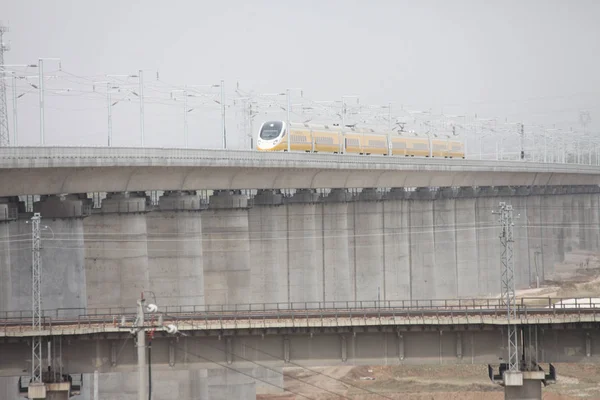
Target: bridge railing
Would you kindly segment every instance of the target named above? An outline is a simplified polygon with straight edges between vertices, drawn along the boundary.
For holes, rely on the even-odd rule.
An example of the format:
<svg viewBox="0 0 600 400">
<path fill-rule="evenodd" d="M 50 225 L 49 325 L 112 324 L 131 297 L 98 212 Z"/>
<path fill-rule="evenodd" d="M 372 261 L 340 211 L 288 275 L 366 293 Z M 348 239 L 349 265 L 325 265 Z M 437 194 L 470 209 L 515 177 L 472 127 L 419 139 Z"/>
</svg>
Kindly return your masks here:
<svg viewBox="0 0 600 400">
<path fill-rule="evenodd" d="M 254 313 L 276 316 L 286 314 L 298 314 L 305 312 L 335 313 L 340 312 L 387 312 L 392 311 L 400 313 L 406 312 L 427 311 L 453 312 L 464 311 L 483 311 L 501 314 L 507 310 L 502 299 L 441 299 L 419 300 L 373 300 L 351 301 L 310 302 L 236 304 L 198 305 L 187 305 L 159 307 L 159 312 L 169 317 L 175 318 L 193 315 L 222 315 L 235 316 L 250 315 Z M 100 307 L 96 308 L 60 308 L 41 311 L 45 322 L 72 320 L 99 317 L 108 317 L 107 321 L 124 316 L 134 316 L 137 311 L 136 307 Z M 565 298 L 528 297 L 517 299 L 517 312 L 524 313 L 533 310 L 547 309 L 552 310 L 595 309 L 600 310 L 600 298 Z M 0 321 L 12 323 L 20 321 L 25 325 L 27 321 L 31 321 L 32 315 L 32 310 L 23 310 L 19 311 L 0 311 Z"/>
</svg>

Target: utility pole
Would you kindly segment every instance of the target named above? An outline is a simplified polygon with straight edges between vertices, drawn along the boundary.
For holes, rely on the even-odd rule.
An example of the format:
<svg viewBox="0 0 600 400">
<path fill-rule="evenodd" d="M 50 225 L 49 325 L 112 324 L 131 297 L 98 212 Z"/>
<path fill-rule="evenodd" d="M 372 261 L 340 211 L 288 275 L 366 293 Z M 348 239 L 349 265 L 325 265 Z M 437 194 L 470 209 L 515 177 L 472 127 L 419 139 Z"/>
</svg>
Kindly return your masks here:
<svg viewBox="0 0 600 400">
<path fill-rule="evenodd" d="M 17 103 L 18 97 L 17 95 L 16 76 L 13 75 L 12 80 L 12 90 L 13 112 L 13 140 L 12 145 L 17 147 L 18 143 L 18 120 Z"/>
<path fill-rule="evenodd" d="M 141 147 L 144 147 L 144 102 L 143 95 L 144 97 L 143 91 L 144 87 L 143 76 L 143 70 L 139 70 L 139 87 L 140 109 L 140 125 L 141 143 Z"/>
<path fill-rule="evenodd" d="M 40 221 L 41 217 L 40 213 L 35 213 L 31 219 L 32 229 L 32 330 L 38 332 L 42 330 L 41 311 L 41 274 L 42 262 L 40 254 L 41 246 Z M 31 381 L 38 384 L 42 383 L 42 336 L 34 336 L 32 339 L 32 372 Z"/>
<path fill-rule="evenodd" d="M 4 79 L 0 79 L 0 147 L 9 146 L 10 144 L 9 127 L 7 106 L 6 91 L 6 84 Z M 4 38 L 4 33 L 9 31 L 9 28 L 5 26 L 0 24 L 0 65 L 4 65 L 4 52 L 10 50 L 10 46 L 4 43 L 3 36 Z"/>
<path fill-rule="evenodd" d="M 142 293 L 141 299 L 137 301 L 138 309 L 137 322 L 136 320 L 137 330 L 137 349 L 138 371 L 138 400 L 148 400 L 148 373 L 146 359 L 146 340 L 145 335 L 146 335 L 144 322 L 144 305 L 145 301 Z"/>
<path fill-rule="evenodd" d="M 184 148 L 188 148 L 188 128 L 187 115 L 190 110 L 188 110 L 187 101 L 188 93 L 187 88 L 188 87 L 184 86 L 184 89 L 180 89 L 171 91 L 171 97 L 173 100 L 173 93 L 177 92 L 181 92 L 183 97 L 183 112 L 184 132 Z"/>
<path fill-rule="evenodd" d="M 286 89 L 286 93 L 287 105 L 286 109 L 287 115 L 286 127 L 287 143 L 287 151 L 290 152 L 291 150 L 291 129 L 290 122 L 291 102 L 290 89 Z"/>
<path fill-rule="evenodd" d="M 525 155 L 524 152 L 524 125 L 522 122 L 520 125 L 520 159 L 523 160 L 524 160 Z"/>
<path fill-rule="evenodd" d="M 108 147 L 112 147 L 112 104 L 111 87 L 111 83 L 107 81 L 107 88 L 106 86 L 107 94 L 107 101 L 108 121 Z"/>
<path fill-rule="evenodd" d="M 221 127 L 222 141 L 223 149 L 226 149 L 227 147 L 226 128 L 226 124 L 225 120 L 226 116 L 225 99 L 225 95 L 224 80 L 220 80 L 220 88 L 221 118 Z"/>
<path fill-rule="evenodd" d="M 502 247 L 501 260 L 502 271 L 501 272 L 501 300 L 507 311 L 508 337 L 507 347 L 508 355 L 508 370 L 512 372 L 519 372 L 519 367 L 517 327 L 514 323 L 516 322 L 516 311 L 515 290 L 514 269 L 513 246 L 514 241 L 513 230 L 513 210 L 512 205 L 508 205 L 504 202 L 499 202 L 500 210 L 496 213 L 500 215 L 499 221 L 501 225 L 501 230 L 500 239 Z"/>
<path fill-rule="evenodd" d="M 44 108 L 45 104 L 44 89 L 44 60 L 51 60 L 59 62 L 59 71 L 61 68 L 61 62 L 59 58 L 39 58 L 38 69 L 39 67 L 39 98 L 40 120 L 40 144 L 41 146 L 45 145 L 45 131 Z"/>
</svg>

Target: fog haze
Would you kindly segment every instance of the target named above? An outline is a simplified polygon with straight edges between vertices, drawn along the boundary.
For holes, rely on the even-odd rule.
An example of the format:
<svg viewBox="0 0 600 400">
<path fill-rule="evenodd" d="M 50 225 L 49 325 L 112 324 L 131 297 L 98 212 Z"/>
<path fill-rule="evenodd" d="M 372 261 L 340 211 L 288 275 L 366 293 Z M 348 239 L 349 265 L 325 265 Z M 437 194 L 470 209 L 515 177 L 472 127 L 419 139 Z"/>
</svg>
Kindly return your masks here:
<svg viewBox="0 0 600 400">
<path fill-rule="evenodd" d="M 60 57 L 65 71 L 99 81 L 103 74 L 130 74 L 144 68 L 149 83 L 159 70 L 161 80 L 177 85 L 210 84 L 225 80 L 229 98 L 237 81 L 243 89 L 263 93 L 299 87 L 313 100 L 333 100 L 349 94 L 360 94 L 362 104 L 394 104 L 394 108 L 431 109 L 437 113 L 466 114 L 536 124 L 571 126 L 577 127 L 580 110 L 589 110 L 592 120 L 587 129 L 598 130 L 600 119 L 600 27 L 600 1 L 360 1 L 172 1 L 2 1 L 2 19 L 12 29 L 5 37 L 13 47 L 5 56 L 6 64 L 37 63 L 38 57 Z M 100 96 L 96 102 L 91 100 L 60 108 L 60 99 L 55 101 L 56 110 L 47 109 L 49 142 L 59 144 L 103 144 L 106 121 L 105 103 Z M 147 106 L 147 145 L 167 146 L 181 130 L 181 119 L 177 109 L 160 110 Z M 189 116 L 192 146 L 218 146 L 218 109 Z M 36 94 L 25 96 L 19 106 L 19 135 L 21 144 L 35 144 L 39 135 Z M 138 107 L 131 103 L 127 112 L 115 110 L 114 134 L 116 144 L 135 144 L 137 139 Z M 244 145 L 232 119 L 228 131 L 234 148 Z M 57 70 L 49 61 L 47 70 Z"/>
</svg>

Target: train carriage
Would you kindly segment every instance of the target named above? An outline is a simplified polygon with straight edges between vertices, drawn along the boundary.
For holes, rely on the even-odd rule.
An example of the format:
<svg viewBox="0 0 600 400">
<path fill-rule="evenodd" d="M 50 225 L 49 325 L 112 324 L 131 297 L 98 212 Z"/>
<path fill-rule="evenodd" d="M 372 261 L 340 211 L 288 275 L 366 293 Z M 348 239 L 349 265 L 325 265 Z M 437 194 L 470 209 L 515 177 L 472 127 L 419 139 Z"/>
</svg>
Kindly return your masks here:
<svg viewBox="0 0 600 400">
<path fill-rule="evenodd" d="M 366 155 L 375 155 L 415 157 L 465 158 L 464 145 L 460 141 L 447 139 L 393 136 L 382 133 L 378 133 L 371 129 L 342 129 L 338 126 L 299 124 L 292 123 L 288 133 L 287 123 L 283 121 L 269 121 L 263 123 L 258 133 L 257 144 L 257 151 L 288 151 L 288 137 L 291 137 L 290 150 L 320 153 L 344 153 Z"/>
</svg>

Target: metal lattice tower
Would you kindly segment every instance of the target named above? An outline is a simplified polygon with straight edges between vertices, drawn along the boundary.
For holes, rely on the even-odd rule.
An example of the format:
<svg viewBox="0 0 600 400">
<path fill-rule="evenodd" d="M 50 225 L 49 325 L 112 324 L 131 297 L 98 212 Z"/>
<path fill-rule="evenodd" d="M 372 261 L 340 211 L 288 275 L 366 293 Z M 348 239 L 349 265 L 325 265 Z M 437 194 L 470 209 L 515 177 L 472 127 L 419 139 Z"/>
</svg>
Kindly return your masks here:
<svg viewBox="0 0 600 400">
<path fill-rule="evenodd" d="M 514 267 L 513 248 L 514 239 L 513 234 L 513 210 L 512 205 L 508 205 L 504 202 L 500 202 L 499 221 L 501 225 L 501 229 L 500 239 L 502 246 L 501 262 L 502 266 L 501 277 L 501 299 L 503 306 L 507 308 L 508 338 L 507 346 L 508 356 L 508 371 L 519 371 L 518 340 L 517 326 L 513 323 L 517 320 L 515 293 Z"/>
<path fill-rule="evenodd" d="M 31 219 L 32 227 L 32 327 L 33 331 L 41 331 L 42 327 L 41 310 L 41 270 L 42 264 L 40 251 L 41 247 L 40 220 L 41 218 L 40 213 L 35 213 Z M 37 383 L 42 383 L 42 336 L 36 336 L 32 338 L 32 382 Z"/>
<path fill-rule="evenodd" d="M 8 146 L 10 145 L 8 116 L 6 94 L 6 84 L 4 76 L 0 76 L 0 146 Z M 0 65 L 5 65 L 4 58 L 4 52 L 10 50 L 10 46 L 4 43 L 3 37 L 5 32 L 9 32 L 9 28 L 3 25 L 0 25 Z"/>
</svg>

